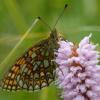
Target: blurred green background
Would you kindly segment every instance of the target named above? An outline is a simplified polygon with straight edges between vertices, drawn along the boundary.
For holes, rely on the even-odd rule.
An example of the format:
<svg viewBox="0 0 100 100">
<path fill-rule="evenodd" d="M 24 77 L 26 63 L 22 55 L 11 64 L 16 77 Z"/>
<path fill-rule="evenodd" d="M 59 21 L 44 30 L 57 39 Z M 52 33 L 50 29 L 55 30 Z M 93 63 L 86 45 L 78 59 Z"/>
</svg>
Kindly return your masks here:
<svg viewBox="0 0 100 100">
<path fill-rule="evenodd" d="M 65 4 L 67 3 L 69 5 L 65 12 L 59 21 L 56 27 L 58 31 L 59 32 L 63 34 L 69 41 L 73 41 L 74 43 L 78 43 L 85 35 L 89 35 L 89 33 L 93 33 L 92 38 L 92 42 L 100 44 L 100 0 L 0 0 L 0 63 L 2 63 L 7 56 L 21 38 L 25 32 L 30 26 L 37 16 L 41 16 L 46 22 L 48 24 L 49 24 L 52 28 L 60 13 L 63 9 Z M 14 92 L 0 91 L 0 100 L 61 100 L 60 97 L 60 92 L 57 88 L 57 87 L 52 84 L 52 85 L 39 91 L 35 92 L 19 91 L 21 92 Z M 34 44 L 38 42 L 40 40 L 47 37 L 50 31 L 43 23 L 39 22 L 38 22 L 31 32 L 22 43 L 16 51 L 12 56 L 12 57 L 4 66 L 0 66 L 0 77 L 2 77 L 2 76 L 16 60 L 18 57 L 30 47 Z M 100 46 L 98 48 L 100 51 Z"/>
</svg>

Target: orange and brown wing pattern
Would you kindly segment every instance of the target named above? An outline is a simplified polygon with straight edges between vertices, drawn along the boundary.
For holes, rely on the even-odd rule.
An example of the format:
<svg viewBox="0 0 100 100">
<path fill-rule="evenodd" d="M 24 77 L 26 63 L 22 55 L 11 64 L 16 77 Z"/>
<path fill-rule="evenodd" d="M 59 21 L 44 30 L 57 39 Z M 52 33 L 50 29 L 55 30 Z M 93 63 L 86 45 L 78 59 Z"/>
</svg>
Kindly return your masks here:
<svg viewBox="0 0 100 100">
<path fill-rule="evenodd" d="M 53 60 L 51 59 L 54 59 L 54 54 L 53 49 L 50 49 L 49 47 L 48 40 L 44 40 L 46 41 L 42 41 L 38 44 L 29 49 L 23 56 L 19 58 L 15 64 L 14 64 L 10 70 L 5 76 L 1 83 L 1 87 L 6 90 L 24 90 L 22 89 L 29 90 L 33 90 L 31 91 L 37 90 L 49 85 L 54 79 L 55 74 L 54 76 L 55 63 L 51 61 Z"/>
</svg>

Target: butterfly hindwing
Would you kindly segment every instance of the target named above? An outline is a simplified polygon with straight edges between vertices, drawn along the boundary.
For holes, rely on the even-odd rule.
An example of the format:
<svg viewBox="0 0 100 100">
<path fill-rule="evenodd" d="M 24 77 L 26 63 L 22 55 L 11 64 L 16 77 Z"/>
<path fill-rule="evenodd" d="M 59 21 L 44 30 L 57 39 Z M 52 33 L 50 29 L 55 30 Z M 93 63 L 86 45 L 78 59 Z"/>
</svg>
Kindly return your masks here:
<svg viewBox="0 0 100 100">
<path fill-rule="evenodd" d="M 31 91 L 37 90 L 49 85 L 54 79 L 54 70 L 56 66 L 56 64 L 52 61 L 54 58 L 54 54 L 55 44 L 51 44 L 55 42 L 55 40 L 50 37 L 50 38 L 47 39 L 42 41 L 31 48 L 21 57 L 17 60 L 17 61 L 12 67 L 8 73 L 6 74 L 1 83 L 1 87 L 4 89 L 9 90 L 24 90 L 22 89 L 29 90 L 33 90 Z"/>
</svg>

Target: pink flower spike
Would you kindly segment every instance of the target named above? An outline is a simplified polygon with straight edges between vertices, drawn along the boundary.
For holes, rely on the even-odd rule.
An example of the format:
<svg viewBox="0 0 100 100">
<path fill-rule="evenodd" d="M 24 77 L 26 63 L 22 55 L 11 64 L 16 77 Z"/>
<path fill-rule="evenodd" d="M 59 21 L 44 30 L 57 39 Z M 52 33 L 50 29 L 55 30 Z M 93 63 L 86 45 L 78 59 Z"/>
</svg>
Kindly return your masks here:
<svg viewBox="0 0 100 100">
<path fill-rule="evenodd" d="M 92 35 L 91 33 L 90 35 L 83 38 L 80 42 L 78 46 L 71 42 L 65 41 L 61 41 L 57 44 L 59 44 L 59 48 L 56 53 L 56 57 L 55 62 L 57 63 L 58 67 L 56 69 L 57 80 L 57 85 L 61 88 L 63 93 L 62 94 L 62 98 L 63 96 L 64 100 L 100 100 L 100 69 L 99 60 L 100 56 L 98 51 L 96 51 L 96 49 L 97 45 L 95 45 L 90 42 L 90 39 Z"/>
</svg>

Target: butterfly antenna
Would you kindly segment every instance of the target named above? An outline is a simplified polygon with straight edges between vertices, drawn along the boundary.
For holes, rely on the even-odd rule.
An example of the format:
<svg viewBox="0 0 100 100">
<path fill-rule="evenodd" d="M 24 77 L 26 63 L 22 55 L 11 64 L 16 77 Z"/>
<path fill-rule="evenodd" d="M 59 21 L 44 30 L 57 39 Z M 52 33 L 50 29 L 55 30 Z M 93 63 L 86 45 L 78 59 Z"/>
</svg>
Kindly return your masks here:
<svg viewBox="0 0 100 100">
<path fill-rule="evenodd" d="M 61 12 L 56 21 L 53 28 L 54 29 L 57 24 L 59 20 L 62 16 L 66 9 L 68 5 L 66 3 L 62 12 Z"/>
<path fill-rule="evenodd" d="M 36 17 L 45 25 L 46 25 L 46 28 L 47 26 L 50 30 L 51 31 L 52 31 L 51 27 L 39 16 L 40 17 Z"/>
</svg>

